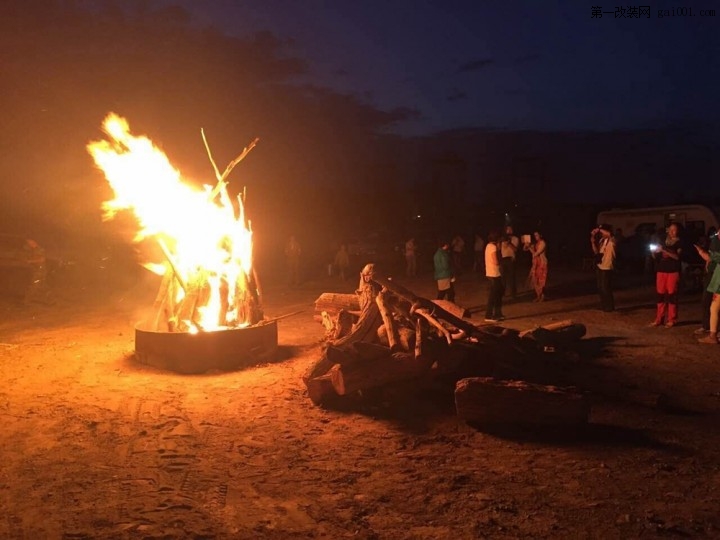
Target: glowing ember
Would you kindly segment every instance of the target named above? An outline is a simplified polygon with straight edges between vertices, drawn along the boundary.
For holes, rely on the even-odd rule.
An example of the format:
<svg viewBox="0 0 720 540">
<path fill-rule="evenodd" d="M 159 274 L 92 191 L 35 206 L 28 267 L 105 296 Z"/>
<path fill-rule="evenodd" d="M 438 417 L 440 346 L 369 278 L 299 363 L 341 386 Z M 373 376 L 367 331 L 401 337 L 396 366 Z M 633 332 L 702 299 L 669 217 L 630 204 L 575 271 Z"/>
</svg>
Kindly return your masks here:
<svg viewBox="0 0 720 540">
<path fill-rule="evenodd" d="M 162 264 L 148 261 L 145 267 L 165 277 L 156 304 L 159 317 L 167 319 L 155 325 L 167 324 L 167 330 L 195 332 L 242 326 L 258 322 L 262 317 L 252 264 L 252 230 L 244 215 L 243 200 L 238 196 L 236 210 L 226 190 L 226 177 L 232 168 L 247 152 L 233 162 L 221 177 L 218 171 L 215 189 L 205 185 L 203 191 L 183 182 L 180 172 L 172 166 L 165 154 L 146 137 L 132 135 L 126 120 L 111 112 L 102 123 L 109 140 L 90 142 L 87 148 L 97 165 L 103 172 L 115 195 L 114 199 L 103 203 L 104 217 L 111 220 L 121 210 L 132 210 L 140 227 L 133 241 L 138 242 L 151 237 L 158 242 L 166 258 Z"/>
</svg>

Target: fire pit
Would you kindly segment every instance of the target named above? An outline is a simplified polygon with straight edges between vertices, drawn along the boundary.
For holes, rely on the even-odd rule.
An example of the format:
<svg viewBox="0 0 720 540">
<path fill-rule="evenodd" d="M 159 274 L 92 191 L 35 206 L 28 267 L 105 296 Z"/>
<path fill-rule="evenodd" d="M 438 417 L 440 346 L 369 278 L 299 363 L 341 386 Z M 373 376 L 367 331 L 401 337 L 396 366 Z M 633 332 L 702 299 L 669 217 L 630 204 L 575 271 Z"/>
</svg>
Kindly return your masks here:
<svg viewBox="0 0 720 540">
<path fill-rule="evenodd" d="M 248 367 L 272 360 L 277 350 L 277 322 L 273 320 L 248 327 L 197 333 L 163 332 L 149 329 L 147 323 L 141 322 L 135 327 L 135 355 L 139 362 L 159 368 L 186 374 L 196 374 L 213 370 L 228 371 Z"/>
<path fill-rule="evenodd" d="M 102 123 L 107 139 L 88 143 L 88 150 L 114 191 L 115 198 L 102 204 L 108 220 L 123 211 L 132 211 L 139 225 L 134 242 L 152 240 L 161 261 L 149 261 L 143 266 L 163 277 L 153 307 L 154 315 L 135 328 L 136 358 L 143 363 L 183 373 L 201 373 L 211 370 L 231 370 L 271 360 L 277 349 L 277 319 L 269 320 L 264 317 L 260 284 L 253 263 L 252 227 L 245 213 L 245 190 L 239 193 L 235 203 L 228 190 L 228 178 L 234 167 L 248 155 L 259 139 L 254 139 L 221 173 L 213 159 L 205 134 L 201 132 L 215 176 L 215 185 L 201 187 L 186 181 L 161 150 L 146 137 L 133 135 L 126 120 L 111 112 Z"/>
</svg>

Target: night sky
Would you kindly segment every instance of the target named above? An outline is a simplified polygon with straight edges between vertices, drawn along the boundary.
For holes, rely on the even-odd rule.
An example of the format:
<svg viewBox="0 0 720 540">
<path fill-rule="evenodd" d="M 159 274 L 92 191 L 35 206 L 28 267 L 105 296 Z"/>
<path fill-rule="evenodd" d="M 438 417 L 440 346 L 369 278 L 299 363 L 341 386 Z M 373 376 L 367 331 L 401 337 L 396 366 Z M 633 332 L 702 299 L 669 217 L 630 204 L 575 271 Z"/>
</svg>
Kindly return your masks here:
<svg viewBox="0 0 720 540">
<path fill-rule="evenodd" d="M 720 203 L 714 184 L 720 173 L 720 108 L 717 103 L 720 16 L 701 16 L 713 3 L 690 5 L 693 16 L 658 16 L 672 3 L 652 4 L 649 17 L 615 17 L 616 6 L 600 5 L 602 17 L 593 17 L 593 3 L 438 1 L 334 1 L 144 0 L 95 2 L 88 0 L 40 0 L 0 3 L 0 90 L 5 111 L 0 139 L 0 226 L 5 230 L 32 233 L 44 243 L 105 234 L 109 226 L 100 222 L 100 204 L 111 195 L 84 147 L 99 136 L 102 119 L 110 110 L 127 117 L 134 132 L 147 134 L 165 150 L 174 164 L 195 181 L 208 182 L 213 176 L 198 133 L 204 127 L 221 167 L 257 136 L 262 141 L 231 182 L 231 190 L 248 189 L 259 241 L 278 246 L 293 232 L 326 247 L 361 231 L 384 230 L 402 238 L 413 215 L 427 215 L 426 236 L 487 228 L 494 216 L 526 205 L 528 214 L 567 215 L 552 205 L 579 204 L 578 220 L 592 219 L 597 206 L 667 204 L 686 202 Z"/>
<path fill-rule="evenodd" d="M 262 2 L 215 0 L 208 2 L 181 2 L 203 24 L 210 24 L 237 35 L 267 28 L 283 40 L 285 53 L 306 59 L 309 72 L 296 80 L 325 86 L 341 92 L 354 94 L 382 109 L 411 108 L 419 115 L 395 128 L 404 134 L 427 134 L 438 130 L 465 127 L 546 130 L 606 130 L 655 127 L 698 120 L 717 122 L 720 112 L 716 97 L 720 75 L 720 8 L 715 16 L 701 16 L 700 10 L 715 8 L 713 3 L 652 2 L 650 17 L 615 17 L 616 6 L 599 3 L 604 15 L 593 18 L 593 3 L 571 2 L 388 1 L 339 2 L 278 0 Z M 682 5 L 692 7 L 692 16 L 659 17 L 659 11 Z"/>
</svg>

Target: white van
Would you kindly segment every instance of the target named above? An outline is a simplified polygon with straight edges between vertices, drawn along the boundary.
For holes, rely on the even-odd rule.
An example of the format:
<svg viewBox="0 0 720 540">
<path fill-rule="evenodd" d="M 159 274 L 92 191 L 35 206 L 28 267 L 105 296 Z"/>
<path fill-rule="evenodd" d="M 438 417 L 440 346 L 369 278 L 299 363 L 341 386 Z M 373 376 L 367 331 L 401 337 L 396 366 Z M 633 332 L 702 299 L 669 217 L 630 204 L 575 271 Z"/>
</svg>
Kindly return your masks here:
<svg viewBox="0 0 720 540">
<path fill-rule="evenodd" d="M 679 223 L 684 229 L 684 234 L 692 241 L 707 233 L 708 229 L 713 227 L 717 230 L 720 226 L 717 217 L 711 209 L 702 205 L 678 205 L 672 206 L 626 209 L 613 209 L 600 212 L 597 217 L 597 224 L 608 224 L 612 226 L 614 233 L 620 231 L 624 237 L 637 235 L 642 236 L 649 235 L 655 232 L 660 228 L 665 228 L 672 222 Z"/>
<path fill-rule="evenodd" d="M 699 237 L 707 234 L 710 228 L 720 229 L 718 218 L 710 208 L 702 205 L 678 205 L 670 206 L 628 209 L 614 209 L 600 212 L 597 217 L 598 224 L 610 224 L 618 240 L 618 258 L 620 266 L 628 270 L 644 268 L 645 273 L 649 271 L 648 264 L 648 244 L 653 234 L 657 234 L 660 238 L 664 237 L 664 230 L 672 221 L 683 226 L 681 237 L 684 246 L 682 259 L 683 275 L 683 288 L 687 290 L 696 290 L 701 285 L 704 263 L 692 247 Z"/>
</svg>

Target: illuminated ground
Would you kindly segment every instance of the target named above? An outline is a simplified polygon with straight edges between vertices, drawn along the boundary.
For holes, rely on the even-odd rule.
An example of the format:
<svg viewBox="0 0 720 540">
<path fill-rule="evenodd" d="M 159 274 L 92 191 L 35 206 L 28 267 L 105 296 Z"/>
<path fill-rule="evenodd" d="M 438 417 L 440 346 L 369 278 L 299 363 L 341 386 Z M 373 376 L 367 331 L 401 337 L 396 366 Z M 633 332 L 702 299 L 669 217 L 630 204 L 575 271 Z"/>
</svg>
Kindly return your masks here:
<svg viewBox="0 0 720 540">
<path fill-rule="evenodd" d="M 619 314 L 587 311 L 597 303 L 595 296 L 583 294 L 539 304 L 524 302 L 506 306 L 507 325 L 518 328 L 569 317 L 588 325 L 588 355 L 556 371 L 559 383 L 573 382 L 593 392 L 595 403 L 588 432 L 580 438 L 527 437 L 522 440 L 487 435 L 458 422 L 442 392 L 414 393 L 405 388 L 374 395 L 353 412 L 331 412 L 314 407 L 304 394 L 301 373 L 318 355 L 323 328 L 312 320 L 312 301 L 323 291 L 351 292 L 355 283 L 324 280 L 290 291 L 279 288 L 266 291 L 266 312 L 272 316 L 306 308 L 304 314 L 281 321 L 279 337 L 284 361 L 239 372 L 188 377 L 156 371 L 133 363 L 133 323 L 155 295 L 152 285 L 141 284 L 112 293 L 60 287 L 55 306 L 3 304 L 0 328 L 0 508 L 0 538 L 392 538 L 614 538 L 671 536 L 720 537 L 720 371 L 720 347 L 697 345 L 692 337 L 699 315 L 696 296 L 684 296 L 680 311 L 684 324 L 672 329 L 651 329 L 653 293 L 649 288 L 633 288 L 618 294 Z M 626 399 L 647 392 L 664 391 L 687 410 L 669 414 Z M 468 307 L 482 304 L 486 294 L 470 275 L 460 279 L 458 301 Z M 433 282 L 426 278 L 411 284 L 419 294 L 432 294 Z"/>
</svg>

